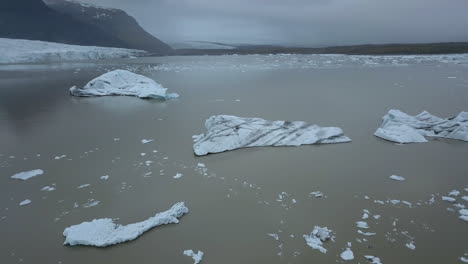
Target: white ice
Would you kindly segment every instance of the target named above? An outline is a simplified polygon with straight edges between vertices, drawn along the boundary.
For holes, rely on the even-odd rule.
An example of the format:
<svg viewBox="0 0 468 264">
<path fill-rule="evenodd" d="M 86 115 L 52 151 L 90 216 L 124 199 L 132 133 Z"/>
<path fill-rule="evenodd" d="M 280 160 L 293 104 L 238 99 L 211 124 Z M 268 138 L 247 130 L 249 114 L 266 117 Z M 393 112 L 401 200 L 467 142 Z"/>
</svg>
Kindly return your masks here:
<svg viewBox="0 0 468 264">
<path fill-rule="evenodd" d="M 415 247 L 414 242 L 411 241 L 411 242 L 405 244 L 406 247 L 412 250 L 415 250 L 416 249 L 416 245 Z"/>
<path fill-rule="evenodd" d="M 141 98 L 168 99 L 178 97 L 176 93 L 170 94 L 167 93 L 167 89 L 163 87 L 150 78 L 124 70 L 115 70 L 106 73 L 90 81 L 85 87 L 81 88 L 74 87 L 70 88 L 70 93 L 75 96 L 91 97 L 92 96 L 111 96 L 115 95 L 124 96 L 135 96 Z"/>
<path fill-rule="evenodd" d="M 31 200 L 27 199 L 23 200 L 22 202 L 20 202 L 19 206 L 23 206 L 31 203 Z"/>
<path fill-rule="evenodd" d="M 354 259 L 354 255 L 352 250 L 350 248 L 346 248 L 346 250 L 341 253 L 340 256 L 343 260 L 348 261 L 349 261 Z"/>
<path fill-rule="evenodd" d="M 183 202 L 179 202 L 166 211 L 158 213 L 154 216 L 147 219 L 141 222 L 125 225 L 125 226 L 114 223 L 113 219 L 108 218 L 96 219 L 90 222 L 86 222 L 66 228 L 63 233 L 65 237 L 64 244 L 75 245 L 86 245 L 100 247 L 104 247 L 108 246 L 133 240 L 152 228 L 161 225 L 179 223 L 178 219 L 189 211 Z"/>
<path fill-rule="evenodd" d="M 404 177 L 395 175 L 391 175 L 389 178 L 393 180 L 400 181 L 404 181 L 405 179 Z"/>
<path fill-rule="evenodd" d="M 363 229 L 368 229 L 369 227 L 367 223 L 368 222 L 362 221 L 357 221 L 356 224 L 357 227 Z"/>
<path fill-rule="evenodd" d="M 103 175 L 105 176 L 101 176 L 100 179 L 103 180 L 107 180 L 109 177 L 109 175 Z"/>
<path fill-rule="evenodd" d="M 145 51 L 116 48 L 70 45 L 58 43 L 31 40 L 15 39 L 0 38 L 0 60 L 0 64 L 11 63 L 41 63 L 52 62 L 75 61 L 91 60 L 117 58 L 125 58 L 143 55 Z"/>
<path fill-rule="evenodd" d="M 41 187 L 41 191 L 46 191 L 50 192 L 55 190 L 55 188 L 50 186 L 46 186 L 42 188 Z"/>
<path fill-rule="evenodd" d="M 327 251 L 328 250 L 323 247 L 323 242 L 325 242 L 330 239 L 334 240 L 333 239 L 333 231 L 328 229 L 327 227 L 321 227 L 315 226 L 313 230 L 310 234 L 311 235 L 303 235 L 303 236 L 306 241 L 307 245 L 314 249 L 316 249 L 323 253 L 326 253 Z"/>
<path fill-rule="evenodd" d="M 246 118 L 228 115 L 217 115 L 211 117 L 206 120 L 205 125 L 207 133 L 193 136 L 195 142 L 193 147 L 195 154 L 200 156 L 210 153 L 217 153 L 247 147 L 274 146 L 298 146 L 308 144 L 342 143 L 352 141 L 343 132 L 339 127 L 321 127 L 300 121 L 270 121 L 258 118 Z"/>
<path fill-rule="evenodd" d="M 154 139 L 143 139 L 141 140 L 142 144 L 146 144 L 154 141 Z"/>
<path fill-rule="evenodd" d="M 368 255 L 363 256 L 369 261 L 371 261 L 370 264 L 382 264 L 381 260 L 380 259 L 380 258 L 374 256 Z"/>
<path fill-rule="evenodd" d="M 193 250 L 184 250 L 183 254 L 186 256 L 192 257 L 193 261 L 194 259 L 194 264 L 196 264 L 200 263 L 204 254 L 202 251 L 197 251 L 199 252 L 195 254 Z"/>
<path fill-rule="evenodd" d="M 374 134 L 376 136 L 391 141 L 399 143 L 421 143 L 428 142 L 425 137 L 438 137 L 443 138 L 456 139 L 464 141 L 468 141 L 468 112 L 460 112 L 456 117 L 445 119 L 440 118 L 424 111 L 415 116 L 411 116 L 399 110 L 391 109 L 383 118 L 383 122 Z"/>
<path fill-rule="evenodd" d="M 183 174 L 182 173 L 178 173 L 174 176 L 173 177 L 174 179 L 178 179 L 183 177 Z"/>
<path fill-rule="evenodd" d="M 18 173 L 10 177 L 13 179 L 23 180 L 27 180 L 33 177 L 35 177 L 43 174 L 44 172 L 44 171 L 40 169 L 36 169 L 34 170 L 23 172 Z"/>
<path fill-rule="evenodd" d="M 441 198 L 443 201 L 447 201 L 452 203 L 456 202 L 456 199 L 452 197 L 444 196 L 441 197 Z"/>
</svg>

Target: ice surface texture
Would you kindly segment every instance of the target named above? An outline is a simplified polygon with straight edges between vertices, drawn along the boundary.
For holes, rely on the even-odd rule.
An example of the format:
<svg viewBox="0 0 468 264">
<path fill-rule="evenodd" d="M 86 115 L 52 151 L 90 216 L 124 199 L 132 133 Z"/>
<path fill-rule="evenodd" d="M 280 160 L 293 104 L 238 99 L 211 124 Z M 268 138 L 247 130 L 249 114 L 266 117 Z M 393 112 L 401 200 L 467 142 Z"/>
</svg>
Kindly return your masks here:
<svg viewBox="0 0 468 264">
<path fill-rule="evenodd" d="M 102 47 L 70 45 L 58 43 L 40 41 L 15 39 L 0 38 L 0 60 L 0 64 L 11 63 L 40 63 L 89 60 L 120 58 L 126 58 L 142 55 L 146 52 L 143 51 L 127 49 Z"/>
<path fill-rule="evenodd" d="M 468 141 L 468 112 L 460 112 L 455 118 L 443 119 L 424 111 L 415 116 L 411 116 L 399 110 L 391 109 L 383 118 L 383 123 L 374 134 L 376 136 L 391 141 L 399 143 L 421 143 L 428 142 L 425 137 L 436 137 L 462 140 L 464 141 Z"/>
<path fill-rule="evenodd" d="M 70 89 L 70 93 L 75 96 L 81 96 L 85 97 L 96 96 L 110 96 L 114 95 L 131 96 L 135 96 L 141 98 L 168 99 L 173 98 L 177 98 L 178 94 L 167 94 L 167 89 L 163 87 L 150 78 L 124 70 L 113 70 L 115 71 L 108 72 L 92 80 L 82 88 L 73 87 Z"/>
<path fill-rule="evenodd" d="M 108 246 L 133 240 L 152 228 L 160 225 L 180 223 L 178 219 L 189 211 L 183 202 L 179 202 L 166 211 L 158 213 L 154 216 L 140 222 L 127 225 L 123 225 L 115 224 L 113 220 L 109 218 L 97 219 L 90 222 L 86 222 L 66 228 L 63 233 L 65 237 L 64 244 L 75 245 L 83 245 L 100 247 L 104 247 Z"/>
<path fill-rule="evenodd" d="M 211 117 L 205 122 L 205 126 L 208 131 L 204 134 L 193 136 L 195 142 L 193 147 L 195 154 L 200 156 L 210 153 L 217 153 L 247 147 L 272 146 L 297 146 L 305 144 L 313 144 L 336 143 L 350 142 L 352 140 L 344 135 L 342 129 L 335 127 L 321 127 L 300 121 L 270 121 L 258 118 L 246 118 L 228 115 L 217 115 Z"/>
</svg>

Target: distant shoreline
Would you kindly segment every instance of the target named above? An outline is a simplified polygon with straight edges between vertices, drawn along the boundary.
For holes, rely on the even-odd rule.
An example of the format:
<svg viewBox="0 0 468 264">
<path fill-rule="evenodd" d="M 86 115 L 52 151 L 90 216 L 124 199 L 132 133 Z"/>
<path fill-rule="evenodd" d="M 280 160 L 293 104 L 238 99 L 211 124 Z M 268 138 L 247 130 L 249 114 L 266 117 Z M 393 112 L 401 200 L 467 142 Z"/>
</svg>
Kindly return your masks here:
<svg viewBox="0 0 468 264">
<path fill-rule="evenodd" d="M 338 46 L 319 48 L 293 47 L 288 47 L 261 45 L 243 46 L 230 49 L 174 49 L 171 53 L 166 55 L 173 56 L 208 55 L 231 55 L 236 54 L 240 55 L 263 54 L 278 54 L 282 53 L 293 54 L 334 54 L 357 55 L 430 55 L 457 54 L 468 53 L 468 42 L 450 42 L 446 43 L 433 43 L 411 44 L 370 44 L 362 45 Z"/>
</svg>

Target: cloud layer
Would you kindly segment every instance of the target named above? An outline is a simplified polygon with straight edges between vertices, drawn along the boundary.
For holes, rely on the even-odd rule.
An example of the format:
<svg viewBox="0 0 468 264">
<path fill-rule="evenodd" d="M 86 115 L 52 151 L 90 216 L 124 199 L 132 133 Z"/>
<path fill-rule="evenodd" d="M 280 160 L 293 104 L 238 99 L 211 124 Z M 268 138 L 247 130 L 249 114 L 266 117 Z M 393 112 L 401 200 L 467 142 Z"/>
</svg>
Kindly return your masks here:
<svg viewBox="0 0 468 264">
<path fill-rule="evenodd" d="M 133 0 L 80 0 L 84 2 L 123 9 L 135 17 L 146 30 L 167 42 L 177 42 L 193 40 L 236 43 L 279 44 L 312 46 L 360 44 L 369 43 L 402 43 L 427 42 L 468 41 L 468 0 L 462 0 Z"/>
</svg>

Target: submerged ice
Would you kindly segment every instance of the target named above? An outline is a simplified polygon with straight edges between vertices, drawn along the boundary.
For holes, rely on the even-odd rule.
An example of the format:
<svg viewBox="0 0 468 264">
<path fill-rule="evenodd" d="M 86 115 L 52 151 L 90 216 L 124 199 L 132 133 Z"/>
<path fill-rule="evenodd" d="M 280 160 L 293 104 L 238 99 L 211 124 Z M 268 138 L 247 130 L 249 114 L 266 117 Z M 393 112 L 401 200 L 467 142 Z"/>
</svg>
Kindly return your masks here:
<svg viewBox="0 0 468 264">
<path fill-rule="evenodd" d="M 399 143 L 423 143 L 428 142 L 426 137 L 434 137 L 454 139 L 465 141 L 468 141 L 468 112 L 460 112 L 456 117 L 445 119 L 440 118 L 424 111 L 414 117 L 399 110 L 391 109 L 383 118 L 383 122 L 373 135 L 391 141 Z"/>
<path fill-rule="evenodd" d="M 131 96 L 135 96 L 141 98 L 168 99 L 173 98 L 177 98 L 178 94 L 173 93 L 168 95 L 167 89 L 163 87 L 150 78 L 124 70 L 113 70 L 115 71 L 108 72 L 90 81 L 85 87 L 81 88 L 74 87 L 70 88 L 70 93 L 75 96 L 81 96 L 85 97 L 96 96 L 110 96 L 114 95 Z"/>
<path fill-rule="evenodd" d="M 84 245 L 100 247 L 104 247 L 108 246 L 133 240 L 152 228 L 161 225 L 179 223 L 178 219 L 189 211 L 183 202 L 179 202 L 172 206 L 169 210 L 158 213 L 154 216 L 140 222 L 127 225 L 123 225 L 115 224 L 113 220 L 109 218 L 97 219 L 90 222 L 86 222 L 66 228 L 63 233 L 65 237 L 64 244 L 75 245 Z"/>
<path fill-rule="evenodd" d="M 215 115 L 206 120 L 205 125 L 207 132 L 204 134 L 193 136 L 195 142 L 193 147 L 195 154 L 200 156 L 210 153 L 217 153 L 247 147 L 272 146 L 299 146 L 305 144 L 313 144 L 336 143 L 350 142 L 352 140 L 343 134 L 342 128 L 334 127 L 321 127 L 300 121 L 270 121 L 258 118 L 246 118 L 228 115 Z"/>
</svg>

